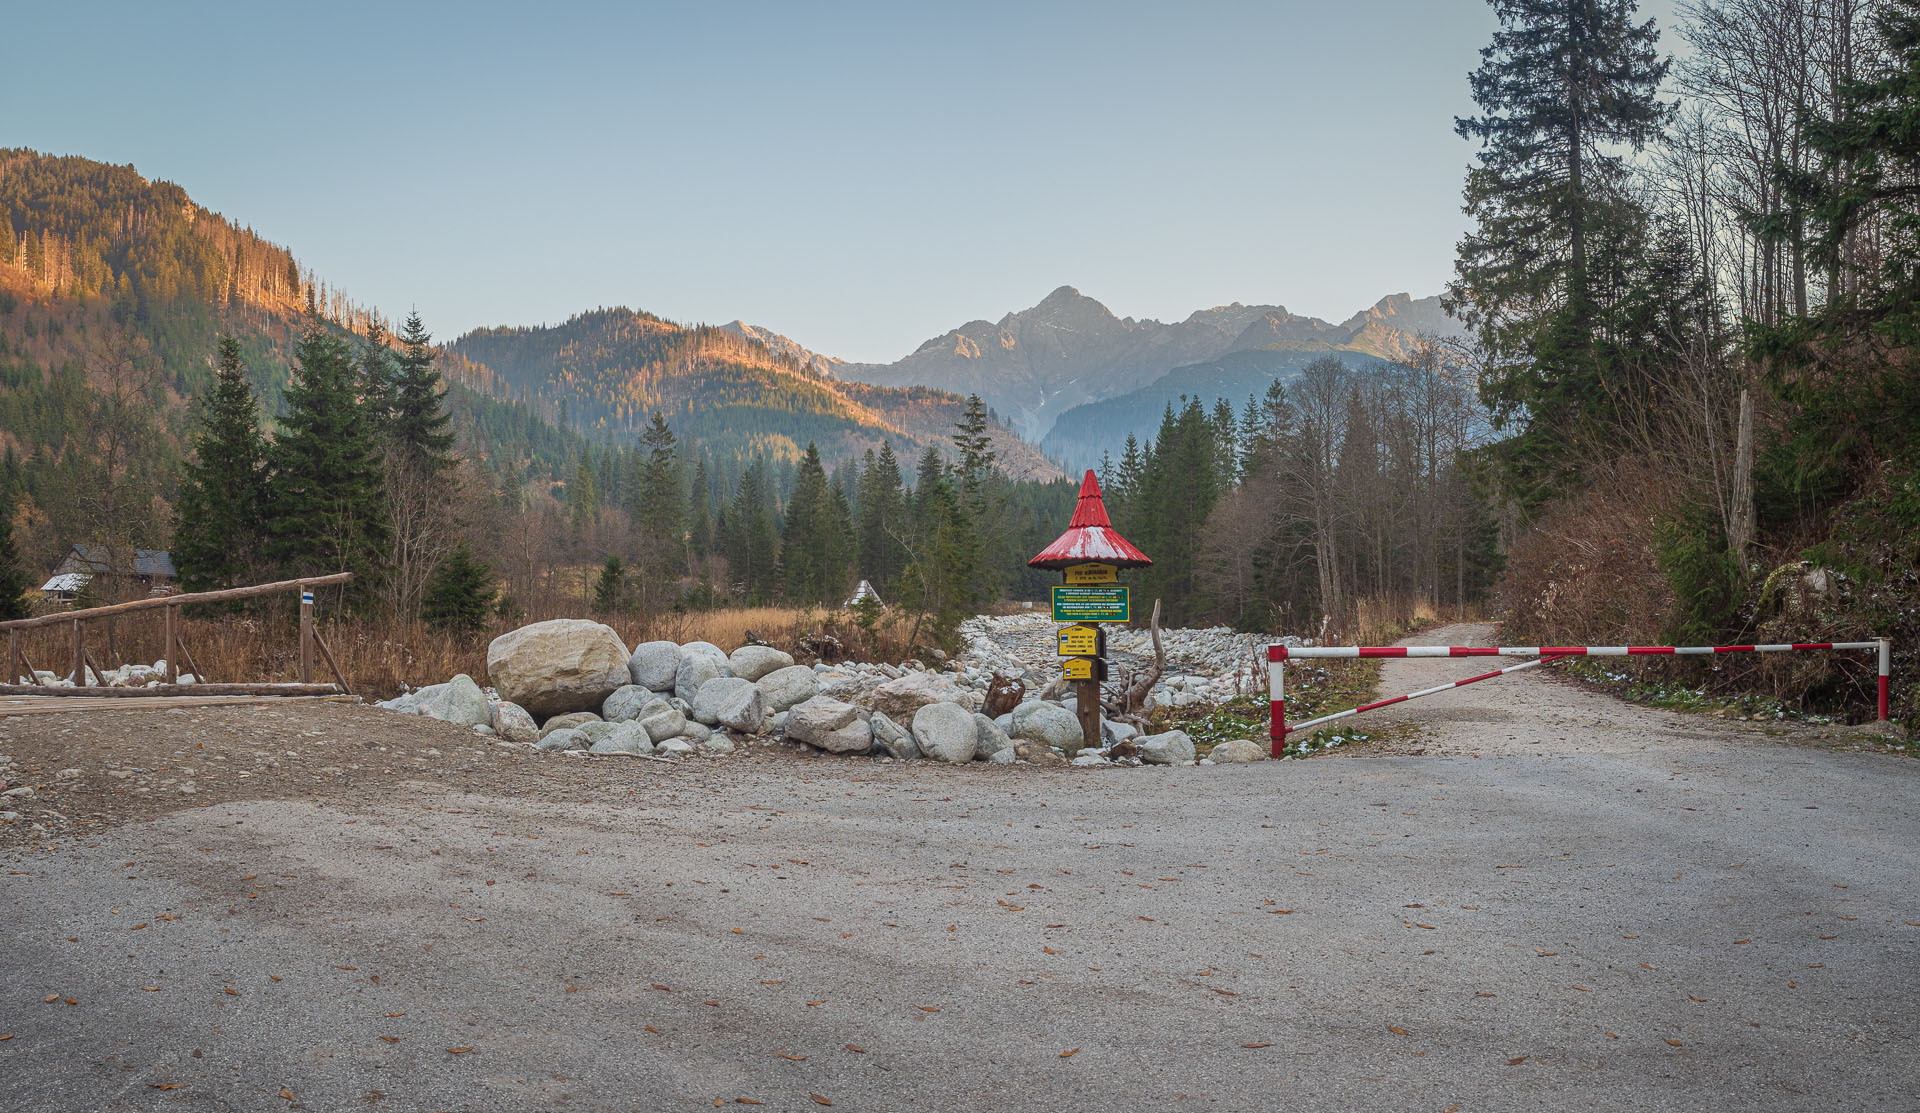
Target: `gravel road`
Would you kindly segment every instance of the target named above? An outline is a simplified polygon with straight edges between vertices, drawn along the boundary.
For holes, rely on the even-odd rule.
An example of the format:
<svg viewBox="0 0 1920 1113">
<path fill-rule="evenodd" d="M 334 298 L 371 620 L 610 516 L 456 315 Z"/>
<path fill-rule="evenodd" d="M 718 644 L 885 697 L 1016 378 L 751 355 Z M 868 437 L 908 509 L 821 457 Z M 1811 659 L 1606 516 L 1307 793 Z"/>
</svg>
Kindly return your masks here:
<svg viewBox="0 0 1920 1113">
<path fill-rule="evenodd" d="M 1242 766 L 1092 770 L 910 766 L 768 755 L 677 767 L 495 760 L 451 750 L 456 740 L 346 707 L 306 708 L 301 733 L 381 741 L 385 777 L 348 790 L 302 779 L 277 798 L 232 797 L 105 826 L 84 838 L 0 850 L 0 1107 L 9 1110 L 688 1110 L 743 1103 L 779 1110 L 1540 1110 L 1913 1110 L 1920 1080 L 1910 1016 L 1920 988 L 1920 765 L 1907 758 L 1786 745 L 1751 724 L 1719 723 L 1626 705 L 1532 671 L 1412 705 L 1427 756 L 1352 756 Z M 66 724 L 8 720 L 9 751 L 57 768 Z M 1453 662 L 1388 663 L 1384 690 L 1404 691 L 1449 675 Z M 155 713 L 124 718 L 133 741 L 175 749 L 174 727 Z M 423 770 L 402 758 L 403 743 L 443 751 Z M 226 714 L 244 739 L 255 712 Z"/>
</svg>

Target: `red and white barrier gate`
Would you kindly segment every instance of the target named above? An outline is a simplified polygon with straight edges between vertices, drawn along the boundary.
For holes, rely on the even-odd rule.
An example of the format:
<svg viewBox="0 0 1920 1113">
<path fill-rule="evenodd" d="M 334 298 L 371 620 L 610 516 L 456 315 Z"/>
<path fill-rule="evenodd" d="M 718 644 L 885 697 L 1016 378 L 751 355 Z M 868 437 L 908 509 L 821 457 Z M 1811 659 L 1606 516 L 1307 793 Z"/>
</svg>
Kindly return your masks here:
<svg viewBox="0 0 1920 1113">
<path fill-rule="evenodd" d="M 1591 646 L 1469 647 L 1460 646 L 1296 647 L 1275 644 L 1268 647 L 1271 717 L 1270 733 L 1273 757 L 1280 758 L 1287 735 L 1350 716 L 1538 666 L 1550 660 L 1568 657 L 1695 655 L 1826 650 L 1878 650 L 1878 721 L 1889 720 L 1891 652 L 1890 638 L 1861 642 L 1768 644 L 1690 647 L 1658 646 Z M 1523 663 L 1319 717 L 1291 726 L 1286 722 L 1283 675 L 1285 661 L 1292 659 L 1426 658 L 1515 657 L 1533 658 Z"/>
</svg>

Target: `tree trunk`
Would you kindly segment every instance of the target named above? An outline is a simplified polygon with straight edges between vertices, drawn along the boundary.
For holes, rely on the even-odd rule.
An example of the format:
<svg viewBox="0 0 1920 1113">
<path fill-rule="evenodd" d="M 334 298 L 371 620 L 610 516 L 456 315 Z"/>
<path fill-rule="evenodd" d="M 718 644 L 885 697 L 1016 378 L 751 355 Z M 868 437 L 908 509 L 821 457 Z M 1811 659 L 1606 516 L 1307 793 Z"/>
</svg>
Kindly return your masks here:
<svg viewBox="0 0 1920 1113">
<path fill-rule="evenodd" d="M 1729 551 L 1739 565 L 1744 569 L 1748 547 L 1752 540 L 1755 524 L 1755 512 L 1753 486 L 1753 405 L 1751 391 L 1743 388 L 1740 397 L 1732 490 L 1733 512 L 1728 539 Z"/>
</svg>

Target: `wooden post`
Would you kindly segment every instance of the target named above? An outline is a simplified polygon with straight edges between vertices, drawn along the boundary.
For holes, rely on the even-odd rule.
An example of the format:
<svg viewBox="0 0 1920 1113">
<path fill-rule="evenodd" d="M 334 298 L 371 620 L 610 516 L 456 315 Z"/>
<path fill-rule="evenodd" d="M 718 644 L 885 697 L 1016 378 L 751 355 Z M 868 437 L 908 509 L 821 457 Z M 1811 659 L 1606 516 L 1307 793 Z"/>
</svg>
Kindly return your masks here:
<svg viewBox="0 0 1920 1113">
<path fill-rule="evenodd" d="M 17 683 L 22 677 L 21 666 L 22 656 L 20 650 L 20 635 L 18 629 L 9 629 L 8 670 L 7 684 Z M 31 682 L 31 676 L 26 678 Z"/>
<path fill-rule="evenodd" d="M 302 581 L 300 588 L 301 595 L 300 610 L 300 683 L 311 685 L 313 673 L 313 596 L 310 588 Z"/>
<path fill-rule="evenodd" d="M 1103 742 L 1101 727 L 1100 687 L 1098 680 L 1075 681 L 1076 712 L 1083 732 L 1083 748 L 1100 748 Z"/>
<path fill-rule="evenodd" d="M 164 609 L 164 644 L 163 655 L 166 665 L 164 682 L 170 685 L 177 684 L 180 671 L 178 665 L 178 656 L 180 608 L 176 606 L 169 606 Z"/>
<path fill-rule="evenodd" d="M 84 624 L 81 620 L 75 619 L 72 624 L 73 640 L 73 664 L 72 679 L 75 687 L 85 687 L 87 670 Z"/>
</svg>

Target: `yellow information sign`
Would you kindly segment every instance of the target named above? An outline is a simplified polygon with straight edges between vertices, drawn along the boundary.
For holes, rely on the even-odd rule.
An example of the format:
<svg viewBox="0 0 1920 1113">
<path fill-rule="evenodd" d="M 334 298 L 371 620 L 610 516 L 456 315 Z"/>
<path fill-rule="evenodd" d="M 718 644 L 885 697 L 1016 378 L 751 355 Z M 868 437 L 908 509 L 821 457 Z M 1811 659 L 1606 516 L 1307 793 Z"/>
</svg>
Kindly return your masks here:
<svg viewBox="0 0 1920 1113">
<path fill-rule="evenodd" d="M 1117 565 L 1103 563 L 1084 563 L 1069 566 L 1064 569 L 1065 583 L 1072 585 L 1117 583 Z"/>
<path fill-rule="evenodd" d="M 1102 649 L 1099 629 L 1094 626 L 1077 624 L 1061 628 L 1058 632 L 1058 655 L 1064 657 L 1087 656 L 1098 656 Z"/>
<path fill-rule="evenodd" d="M 1105 661 L 1091 657 L 1073 657 L 1063 662 L 1064 680 L 1071 681 L 1105 680 L 1106 676 Z"/>
</svg>

